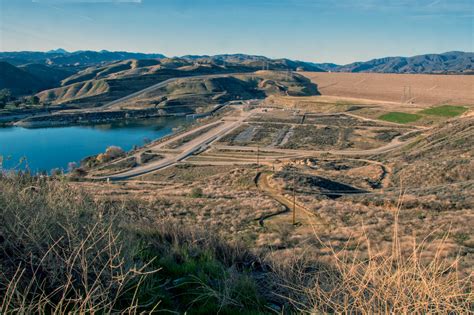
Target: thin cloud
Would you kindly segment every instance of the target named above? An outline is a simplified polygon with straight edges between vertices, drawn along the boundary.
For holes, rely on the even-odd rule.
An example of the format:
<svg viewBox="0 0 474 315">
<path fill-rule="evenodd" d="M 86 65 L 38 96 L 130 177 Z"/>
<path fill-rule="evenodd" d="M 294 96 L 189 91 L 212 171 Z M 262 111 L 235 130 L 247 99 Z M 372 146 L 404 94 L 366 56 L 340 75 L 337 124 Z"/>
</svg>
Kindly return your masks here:
<svg viewBox="0 0 474 315">
<path fill-rule="evenodd" d="M 143 0 L 32 0 L 33 3 L 50 4 L 94 4 L 113 3 L 113 4 L 120 3 L 127 3 L 142 4 Z"/>
</svg>

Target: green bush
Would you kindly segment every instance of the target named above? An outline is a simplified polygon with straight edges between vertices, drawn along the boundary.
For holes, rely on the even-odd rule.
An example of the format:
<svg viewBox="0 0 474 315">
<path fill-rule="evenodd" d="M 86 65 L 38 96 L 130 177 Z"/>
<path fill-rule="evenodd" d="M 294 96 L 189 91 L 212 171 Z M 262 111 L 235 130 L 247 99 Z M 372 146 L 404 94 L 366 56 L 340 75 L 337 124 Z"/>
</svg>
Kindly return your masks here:
<svg viewBox="0 0 474 315">
<path fill-rule="evenodd" d="M 193 198 L 202 198 L 203 196 L 203 190 L 201 188 L 197 187 L 196 187 L 192 189 L 190 193 L 190 197 Z"/>
</svg>

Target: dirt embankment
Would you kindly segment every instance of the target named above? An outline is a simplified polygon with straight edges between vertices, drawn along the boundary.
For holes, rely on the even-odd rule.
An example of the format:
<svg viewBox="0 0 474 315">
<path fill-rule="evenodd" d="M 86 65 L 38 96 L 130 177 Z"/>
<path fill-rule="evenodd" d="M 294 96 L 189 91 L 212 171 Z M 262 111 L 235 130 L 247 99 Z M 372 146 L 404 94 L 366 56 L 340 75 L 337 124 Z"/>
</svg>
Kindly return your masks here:
<svg viewBox="0 0 474 315">
<path fill-rule="evenodd" d="M 446 104 L 461 105 L 474 105 L 474 76 L 470 75 L 441 75 L 419 74 L 392 74 L 370 73 L 333 73 L 311 72 L 303 72 L 302 74 L 307 77 L 314 83 L 318 85 L 318 89 L 322 95 L 346 97 L 373 100 L 419 104 L 424 105 Z"/>
</svg>

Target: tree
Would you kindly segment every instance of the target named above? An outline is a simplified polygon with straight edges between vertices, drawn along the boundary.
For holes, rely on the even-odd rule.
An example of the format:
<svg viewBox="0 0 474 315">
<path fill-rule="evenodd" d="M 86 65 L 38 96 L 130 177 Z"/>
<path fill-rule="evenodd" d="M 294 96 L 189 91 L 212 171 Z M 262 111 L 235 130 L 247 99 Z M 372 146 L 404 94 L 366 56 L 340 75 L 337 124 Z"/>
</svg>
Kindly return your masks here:
<svg viewBox="0 0 474 315">
<path fill-rule="evenodd" d="M 0 90 L 0 108 L 4 108 L 6 106 L 7 102 L 11 101 L 13 98 L 11 91 L 8 89 L 4 89 Z"/>
<path fill-rule="evenodd" d="M 38 96 L 34 95 L 35 96 L 31 96 L 28 101 L 29 104 L 34 105 L 38 105 L 40 102 L 40 100 Z"/>
</svg>

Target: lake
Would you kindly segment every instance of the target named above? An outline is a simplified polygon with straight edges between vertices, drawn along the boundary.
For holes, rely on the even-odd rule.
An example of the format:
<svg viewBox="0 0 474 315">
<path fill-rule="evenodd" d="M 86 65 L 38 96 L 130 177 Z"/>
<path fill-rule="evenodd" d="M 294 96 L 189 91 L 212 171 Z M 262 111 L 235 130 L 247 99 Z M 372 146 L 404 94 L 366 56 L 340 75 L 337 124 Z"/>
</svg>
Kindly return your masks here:
<svg viewBox="0 0 474 315">
<path fill-rule="evenodd" d="M 174 128 L 182 127 L 193 122 L 185 118 L 167 117 L 161 118 L 90 125 L 79 126 L 27 129 L 20 127 L 8 127 L 0 128 L 0 155 L 3 160 L 2 165 L 3 169 L 24 169 L 28 167 L 32 172 L 45 171 L 50 171 L 55 168 L 67 169 L 70 162 L 79 163 L 83 158 L 103 152 L 109 146 L 118 146 L 125 150 L 130 150 L 135 145 L 144 145 L 146 141 L 158 139 L 171 134 Z"/>
</svg>

